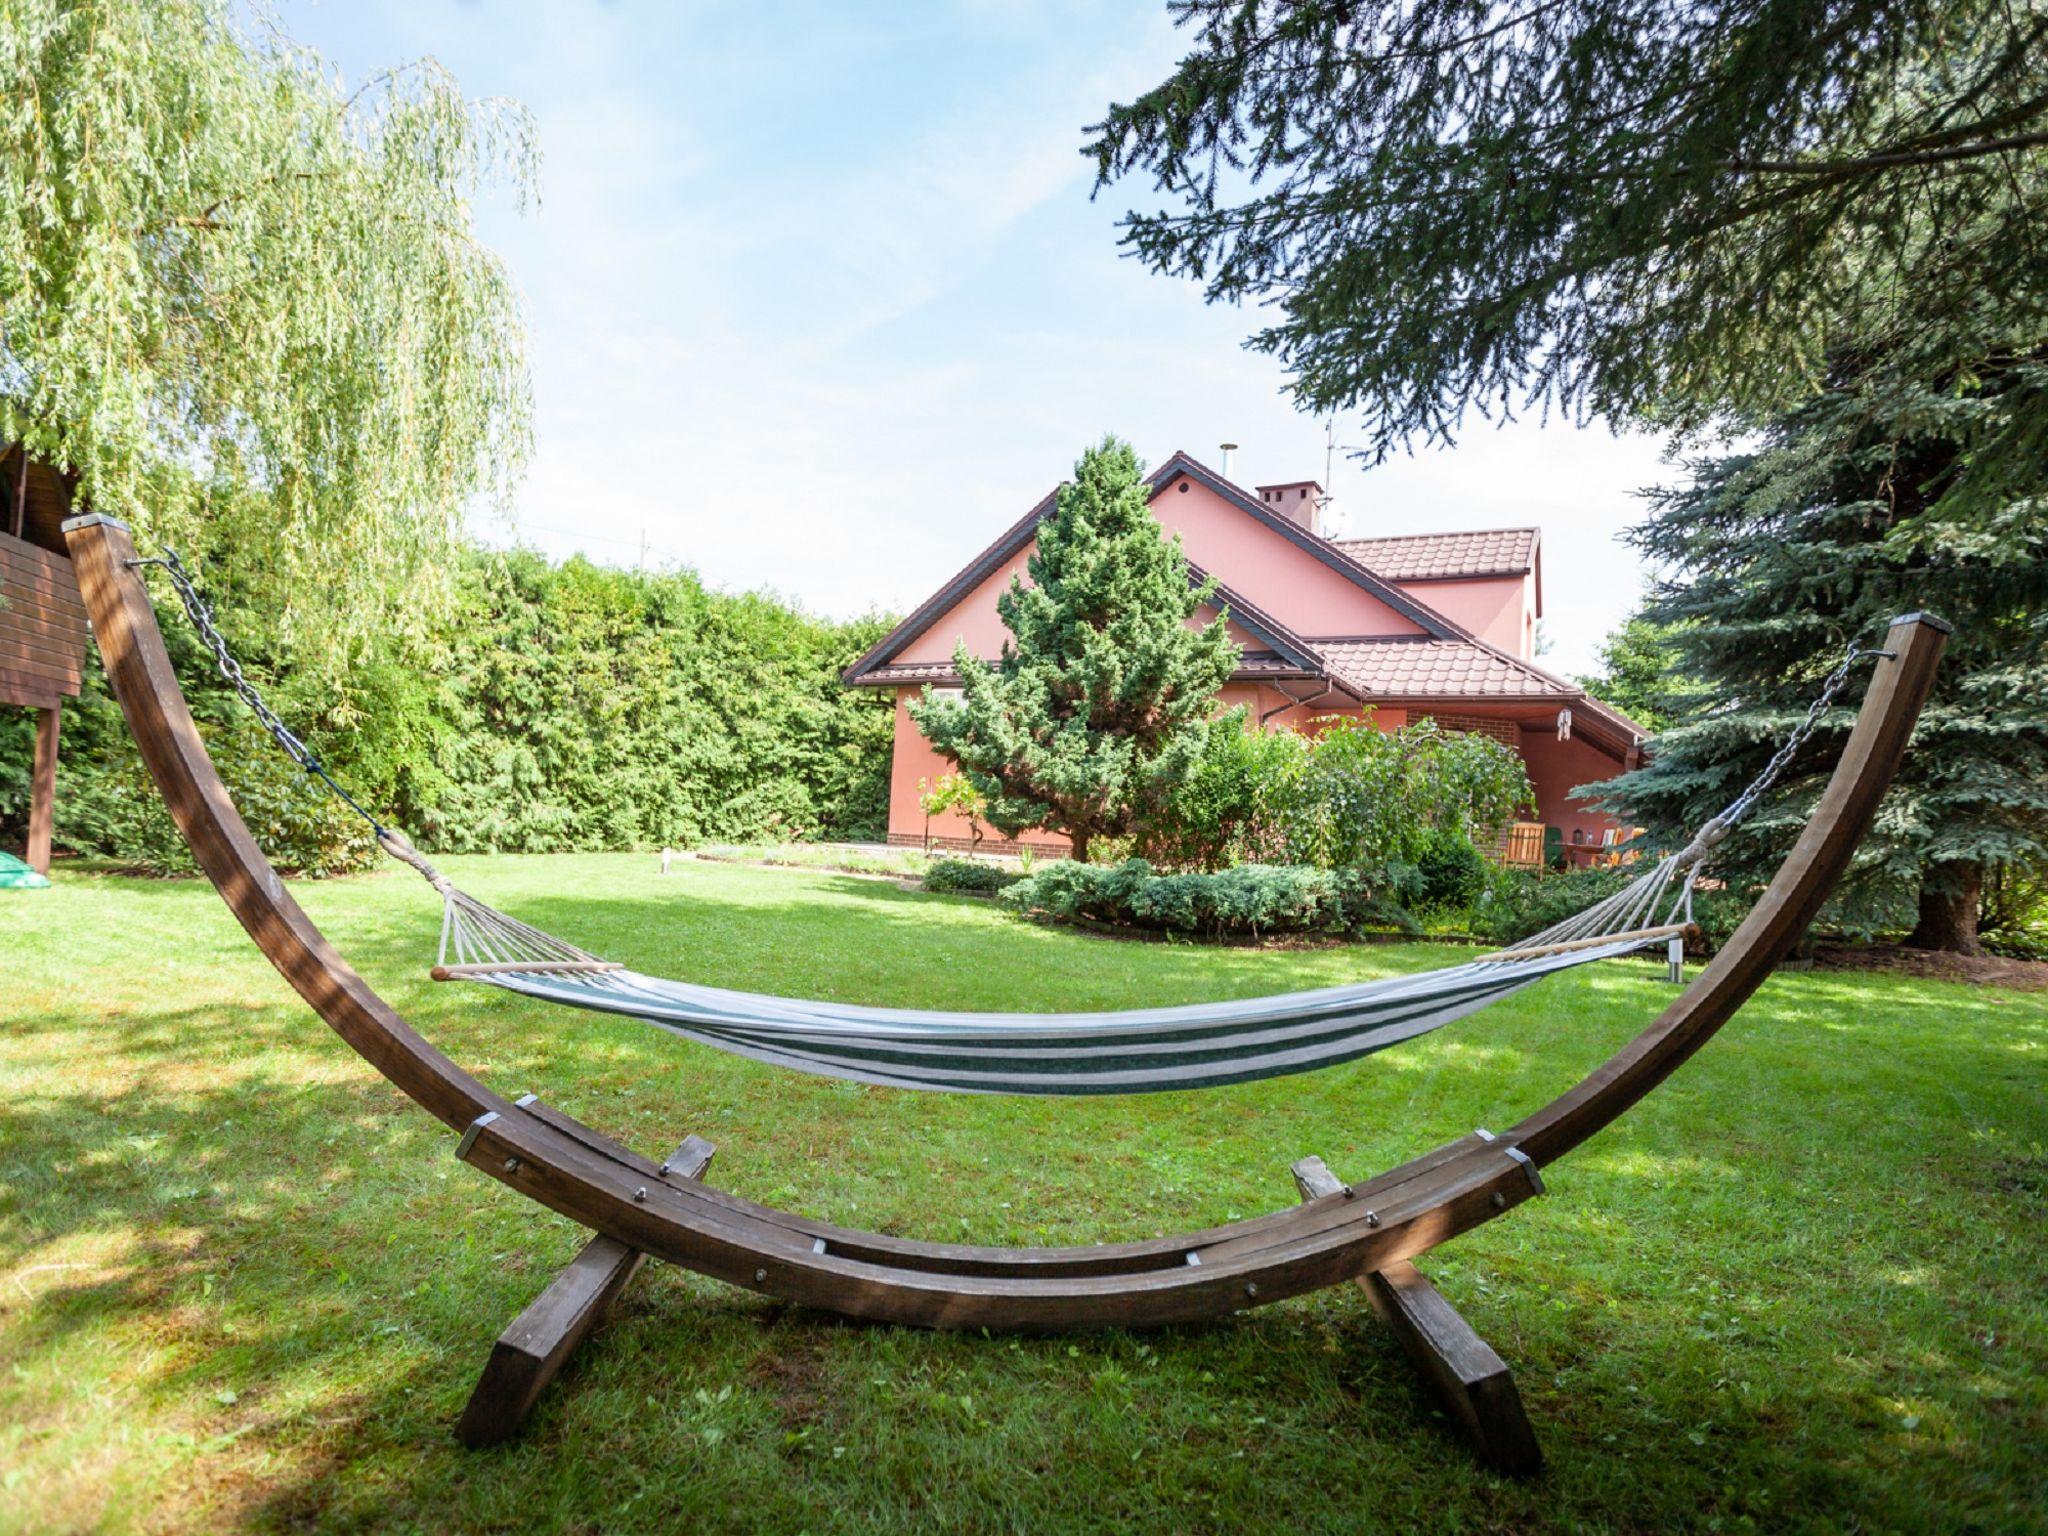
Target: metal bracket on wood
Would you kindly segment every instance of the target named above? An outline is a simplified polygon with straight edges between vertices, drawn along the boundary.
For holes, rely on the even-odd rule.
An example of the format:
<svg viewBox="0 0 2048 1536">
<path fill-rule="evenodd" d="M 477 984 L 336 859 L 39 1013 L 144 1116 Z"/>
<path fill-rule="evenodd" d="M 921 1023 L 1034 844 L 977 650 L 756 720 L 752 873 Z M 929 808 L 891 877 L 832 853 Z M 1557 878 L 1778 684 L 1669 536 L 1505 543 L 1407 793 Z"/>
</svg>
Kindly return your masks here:
<svg viewBox="0 0 2048 1536">
<path fill-rule="evenodd" d="M 584 1339 L 595 1330 L 644 1259 L 644 1253 L 602 1233 L 590 1239 L 576 1257 L 498 1337 L 456 1429 L 462 1444 L 474 1450 L 502 1443 L 516 1435 L 541 1394 Z M 712 1144 L 694 1135 L 686 1139 L 660 1166 L 668 1178 L 701 1178 L 716 1151 Z M 486 1114 L 468 1128 L 458 1153 L 466 1156 L 482 1129 L 498 1115 Z M 532 1095 L 518 1101 L 518 1108 L 532 1108 Z"/>
<path fill-rule="evenodd" d="M 1508 1367 L 1420 1271 L 1407 1261 L 1398 1261 L 1357 1280 L 1377 1313 L 1388 1323 L 1449 1413 L 1460 1423 L 1482 1463 L 1511 1475 L 1531 1476 L 1542 1467 L 1542 1454 Z M 1304 1200 L 1351 1194 L 1351 1189 L 1334 1175 L 1320 1157 L 1309 1156 L 1293 1164 L 1291 1171 Z M 1500 1149 L 1525 1167 L 1536 1194 L 1544 1189 L 1533 1161 L 1511 1145 Z M 1496 1140 L 1487 1132 L 1479 1131 L 1482 1141 Z"/>
</svg>

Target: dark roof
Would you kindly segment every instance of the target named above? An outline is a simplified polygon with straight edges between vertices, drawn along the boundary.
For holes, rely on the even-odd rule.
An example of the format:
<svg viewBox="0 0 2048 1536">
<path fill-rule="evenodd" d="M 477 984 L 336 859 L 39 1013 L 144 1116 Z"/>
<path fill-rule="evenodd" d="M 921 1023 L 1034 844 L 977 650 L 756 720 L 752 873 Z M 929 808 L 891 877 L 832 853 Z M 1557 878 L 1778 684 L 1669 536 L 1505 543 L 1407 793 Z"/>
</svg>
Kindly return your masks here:
<svg viewBox="0 0 2048 1536">
<path fill-rule="evenodd" d="M 1242 651 L 1232 679 L 1287 678 L 1321 678 L 1327 673 L 1327 661 L 1312 647 L 1223 582 L 1214 583 L 1212 602 L 1255 639 L 1264 643 L 1264 649 Z M 912 683 L 958 684 L 959 679 L 950 660 L 941 662 L 883 663 L 847 671 L 843 680 L 854 687 Z M 1212 579 L 1204 569 L 1188 562 L 1189 586 L 1197 590 Z"/>
<path fill-rule="evenodd" d="M 1624 748 L 1646 738 L 1650 733 L 1627 716 L 1587 694 L 1583 688 L 1483 642 L 1466 642 L 1394 636 L 1319 638 L 1312 643 L 1328 658 L 1332 671 L 1355 690 L 1389 703 L 1442 704 L 1457 702 L 1535 702 L 1571 708 L 1576 715 L 1583 713 Z"/>
</svg>

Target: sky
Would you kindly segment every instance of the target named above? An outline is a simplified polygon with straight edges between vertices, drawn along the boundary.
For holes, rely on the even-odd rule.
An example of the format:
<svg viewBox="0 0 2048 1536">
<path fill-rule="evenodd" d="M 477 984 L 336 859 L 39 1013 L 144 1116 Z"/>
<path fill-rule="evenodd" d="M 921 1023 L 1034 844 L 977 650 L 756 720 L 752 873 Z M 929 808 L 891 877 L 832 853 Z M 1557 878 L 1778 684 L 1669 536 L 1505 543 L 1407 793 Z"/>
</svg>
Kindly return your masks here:
<svg viewBox="0 0 2048 1536">
<path fill-rule="evenodd" d="M 1155 465 L 1179 447 L 1220 468 L 1219 442 L 1240 443 L 1231 477 L 1246 485 L 1325 476 L 1327 424 L 1294 411 L 1278 364 L 1243 347 L 1259 311 L 1205 304 L 1198 286 L 1152 274 L 1118 252 L 1116 221 L 1131 207 L 1157 205 L 1148 185 L 1130 181 L 1092 199 L 1084 126 L 1166 75 L 1188 44 L 1156 1 L 981 0 L 885 5 L 597 0 L 283 0 L 281 20 L 350 77 L 431 54 L 474 96 L 516 97 L 535 116 L 543 161 L 540 203 L 522 215 L 508 195 L 478 205 L 479 233 L 507 259 L 528 304 L 536 409 L 536 449 L 509 518 L 482 518 L 483 536 L 617 564 L 687 565 L 722 589 L 769 589 L 822 615 L 909 610 L 1064 477 L 1083 447 L 1114 431 Z M 1641 596 L 1641 562 L 1616 536 L 1642 513 L 1637 492 L 1674 476 L 1654 438 L 1558 424 L 1474 422 L 1459 443 L 1367 466 L 1340 453 L 1327 484 L 1340 537 L 1535 524 L 1544 536 L 1546 667 L 1590 671 L 1599 643 Z"/>
</svg>

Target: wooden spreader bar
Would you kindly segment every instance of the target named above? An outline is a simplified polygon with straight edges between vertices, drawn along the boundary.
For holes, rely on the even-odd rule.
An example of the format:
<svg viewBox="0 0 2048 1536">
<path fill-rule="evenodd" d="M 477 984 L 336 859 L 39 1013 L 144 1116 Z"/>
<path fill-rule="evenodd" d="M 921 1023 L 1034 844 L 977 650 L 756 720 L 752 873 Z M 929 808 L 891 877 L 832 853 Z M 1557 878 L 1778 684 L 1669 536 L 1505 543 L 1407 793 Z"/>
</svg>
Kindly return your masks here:
<svg viewBox="0 0 2048 1536">
<path fill-rule="evenodd" d="M 297 904 L 244 825 L 206 751 L 177 682 L 124 524 L 90 515 L 64 524 L 83 599 L 112 684 L 144 762 L 199 864 L 258 946 L 315 1011 L 378 1072 L 457 1132 L 464 1161 L 616 1244 L 597 1251 L 514 1348 L 534 1363 L 503 1377 L 493 1396 L 516 1404 L 596 1321 L 628 1252 L 650 1254 L 760 1293 L 842 1314 L 900 1324 L 1048 1332 L 1200 1321 L 1366 1275 L 1403 1275 L 1395 1266 L 1515 1207 L 1538 1191 L 1537 1168 L 1570 1151 L 1641 1100 L 1718 1030 L 1790 951 L 1847 865 L 1897 767 L 1931 683 L 1949 627 L 1919 613 L 1895 620 L 1842 757 L 1795 849 L 1741 927 L 1654 1023 L 1582 1082 L 1496 1138 L 1462 1137 L 1352 1189 L 1349 1198 L 1318 1198 L 1209 1231 L 1091 1247 L 1019 1249 L 922 1242 L 820 1223 L 706 1187 L 677 1155 L 659 1165 L 531 1099 L 515 1105 L 487 1087 L 413 1029 L 351 968 Z M 1397 1283 L 1392 1303 L 1442 1359 L 1458 1354 L 1436 1331 L 1444 1318 Z"/>
<path fill-rule="evenodd" d="M 1672 923 L 1544 945 L 1518 947 L 1493 952 L 1481 957 L 1485 961 L 1532 958 L 1607 946 L 1623 940 L 1636 940 L 1646 944 L 1661 938 L 1682 937 L 1693 938 L 1699 935 L 1700 929 L 1692 922 Z"/>
<path fill-rule="evenodd" d="M 622 963 L 598 961 L 526 961 L 522 962 L 475 962 L 450 965 L 436 965 L 430 969 L 431 980 L 440 981 L 481 978 L 496 974 L 559 974 L 570 975 L 614 972 L 626 969 Z"/>
</svg>

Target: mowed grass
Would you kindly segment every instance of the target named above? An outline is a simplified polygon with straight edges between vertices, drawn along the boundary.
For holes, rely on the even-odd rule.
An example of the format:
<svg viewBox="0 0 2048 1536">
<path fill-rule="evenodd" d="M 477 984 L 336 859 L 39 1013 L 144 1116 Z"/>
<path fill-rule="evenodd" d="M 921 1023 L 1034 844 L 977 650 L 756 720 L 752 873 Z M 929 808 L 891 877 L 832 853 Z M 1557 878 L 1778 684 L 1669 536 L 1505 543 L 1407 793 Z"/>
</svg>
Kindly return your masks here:
<svg viewBox="0 0 2048 1536">
<path fill-rule="evenodd" d="M 64 871 L 53 892 L 0 895 L 0 1521 L 14 1530 L 313 1529 L 824 1532 L 1130 1530 L 2014 1531 L 2043 1528 L 2048 1489 L 2048 1006 L 2041 997 L 1885 976 L 1785 974 L 1646 1105 L 1547 1174 L 1551 1194 L 1429 1256 L 1424 1267 L 1513 1367 L 1550 1459 L 1544 1477 L 1521 1485 L 1479 1471 L 1352 1286 L 1203 1328 L 1023 1340 L 854 1326 L 650 1265 L 511 1447 L 469 1454 L 450 1431 L 494 1336 L 585 1236 L 453 1159 L 454 1139 L 350 1053 L 262 962 L 208 887 Z M 696 1131 L 720 1146 L 711 1181 L 755 1198 L 899 1234 L 1003 1243 L 1133 1238 L 1255 1213 L 1292 1200 L 1288 1162 L 1311 1151 L 1358 1177 L 1479 1125 L 1498 1129 L 1567 1085 L 1639 1029 L 1672 995 L 1648 963 L 1590 966 L 1417 1043 L 1326 1073 L 1216 1092 L 1068 1102 L 921 1096 L 798 1077 L 669 1040 L 651 1029 L 425 979 L 437 913 L 418 881 L 397 873 L 298 887 L 341 950 L 427 1034 L 503 1092 L 532 1091 L 651 1154 Z M 842 876 L 691 864 L 662 879 L 648 857 L 449 860 L 469 888 L 609 956 L 685 978 L 867 1002 L 986 1008 L 1091 1008 L 1241 995 L 1431 965 L 1468 953 L 1414 945 L 1272 952 L 1126 943 L 1026 927 L 990 908 Z"/>
</svg>

